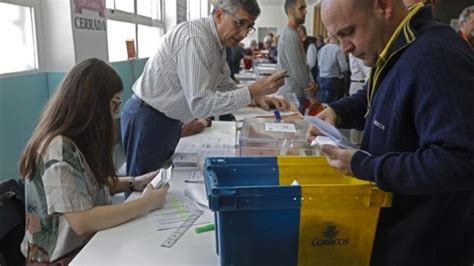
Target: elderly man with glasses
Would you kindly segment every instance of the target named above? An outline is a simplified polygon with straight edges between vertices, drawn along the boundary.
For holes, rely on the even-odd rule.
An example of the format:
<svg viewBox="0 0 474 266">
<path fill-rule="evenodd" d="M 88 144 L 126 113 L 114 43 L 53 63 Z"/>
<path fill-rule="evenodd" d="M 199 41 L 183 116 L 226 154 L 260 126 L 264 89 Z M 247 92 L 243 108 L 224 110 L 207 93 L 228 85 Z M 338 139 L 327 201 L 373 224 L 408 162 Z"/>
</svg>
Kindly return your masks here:
<svg viewBox="0 0 474 266">
<path fill-rule="evenodd" d="M 181 134 L 181 125 L 195 119 L 224 114 L 233 112 L 253 102 L 265 109 L 276 108 L 285 110 L 290 107 L 287 101 L 265 96 L 276 92 L 284 82 L 285 70 L 277 72 L 273 75 L 261 78 L 249 86 L 240 88 L 231 80 L 229 67 L 227 66 L 225 48 L 237 46 L 252 30 L 256 19 L 261 12 L 256 0 L 219 0 L 211 16 L 182 23 L 166 34 L 160 43 L 155 54 L 149 59 L 142 74 L 132 87 L 134 94 L 126 103 L 122 111 L 121 127 L 123 144 L 127 157 L 127 174 L 134 176 L 157 169 L 173 155 Z"/>
<path fill-rule="evenodd" d="M 466 8 L 461 12 L 459 19 L 459 23 L 460 27 L 459 29 L 461 37 L 462 37 L 471 48 L 473 51 L 474 49 L 474 5 Z"/>
</svg>

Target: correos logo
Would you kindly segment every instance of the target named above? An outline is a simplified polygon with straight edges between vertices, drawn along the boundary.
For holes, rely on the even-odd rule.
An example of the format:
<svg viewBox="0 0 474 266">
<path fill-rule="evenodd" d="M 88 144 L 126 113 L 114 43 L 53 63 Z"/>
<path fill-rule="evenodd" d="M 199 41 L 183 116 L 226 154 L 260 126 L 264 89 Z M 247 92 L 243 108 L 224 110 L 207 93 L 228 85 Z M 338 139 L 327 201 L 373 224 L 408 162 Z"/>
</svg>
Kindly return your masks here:
<svg viewBox="0 0 474 266">
<path fill-rule="evenodd" d="M 328 226 L 327 226 L 325 231 L 324 232 L 324 236 L 329 239 L 332 239 L 336 237 L 338 233 L 336 226 L 330 225 Z"/>
<path fill-rule="evenodd" d="M 312 241 L 312 245 L 315 246 L 345 246 L 349 245 L 350 241 L 350 239 L 346 238 L 337 238 L 339 231 L 338 231 L 336 226 L 334 225 L 328 225 L 323 232 L 324 238 L 321 239 L 317 238 Z"/>
</svg>

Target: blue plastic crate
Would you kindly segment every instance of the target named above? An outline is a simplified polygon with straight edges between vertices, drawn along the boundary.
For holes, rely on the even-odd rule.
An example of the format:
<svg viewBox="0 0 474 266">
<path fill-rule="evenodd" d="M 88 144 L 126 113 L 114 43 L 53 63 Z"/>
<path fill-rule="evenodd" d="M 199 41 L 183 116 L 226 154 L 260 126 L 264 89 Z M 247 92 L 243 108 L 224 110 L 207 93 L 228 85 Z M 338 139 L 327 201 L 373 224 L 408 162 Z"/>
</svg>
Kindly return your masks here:
<svg viewBox="0 0 474 266">
<path fill-rule="evenodd" d="M 390 206 L 389 194 L 378 190 L 371 183 L 344 176 L 333 170 L 325 163 L 325 159 L 320 157 L 271 157 L 241 158 L 207 158 L 205 165 L 205 183 L 210 208 L 215 214 L 217 252 L 220 257 L 221 265 L 342 265 L 369 265 L 371 249 L 380 207 Z M 299 181 L 302 186 L 289 186 L 293 178 Z M 361 225 L 367 227 L 362 230 Z"/>
</svg>

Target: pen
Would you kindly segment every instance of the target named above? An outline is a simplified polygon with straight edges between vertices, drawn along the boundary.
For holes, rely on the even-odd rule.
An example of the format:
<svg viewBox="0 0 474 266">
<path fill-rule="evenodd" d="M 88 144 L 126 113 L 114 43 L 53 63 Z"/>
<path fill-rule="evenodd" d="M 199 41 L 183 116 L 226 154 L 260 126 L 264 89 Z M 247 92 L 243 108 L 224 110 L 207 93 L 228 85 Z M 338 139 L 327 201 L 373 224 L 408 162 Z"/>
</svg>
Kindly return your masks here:
<svg viewBox="0 0 474 266">
<path fill-rule="evenodd" d="M 204 183 L 204 180 L 184 180 L 185 183 Z"/>
<path fill-rule="evenodd" d="M 274 74 L 268 73 L 262 73 L 258 75 L 266 76 L 270 76 Z M 288 78 L 291 76 L 287 74 L 286 73 L 285 77 Z"/>
<path fill-rule="evenodd" d="M 215 225 L 212 223 L 213 224 L 204 225 L 206 226 L 197 227 L 195 228 L 195 232 L 199 234 L 200 233 L 208 232 L 209 231 L 213 231 L 215 229 Z"/>
<path fill-rule="evenodd" d="M 280 122 L 281 118 L 281 114 L 280 114 L 279 110 L 275 110 L 274 113 L 276 120 L 276 122 Z"/>
</svg>

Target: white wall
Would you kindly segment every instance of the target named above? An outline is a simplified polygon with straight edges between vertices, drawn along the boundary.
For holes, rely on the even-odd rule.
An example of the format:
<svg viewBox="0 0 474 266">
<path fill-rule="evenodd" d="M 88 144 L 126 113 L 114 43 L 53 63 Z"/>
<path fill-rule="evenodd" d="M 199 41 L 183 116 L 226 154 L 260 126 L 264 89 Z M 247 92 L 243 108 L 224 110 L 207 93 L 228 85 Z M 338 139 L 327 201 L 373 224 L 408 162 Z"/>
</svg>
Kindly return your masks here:
<svg viewBox="0 0 474 266">
<path fill-rule="evenodd" d="M 71 20 L 70 1 L 58 0 L 45 0 L 41 2 L 41 8 L 42 24 L 41 26 L 44 47 L 43 45 L 42 49 L 43 54 L 41 58 L 44 60 L 43 69 L 48 72 L 64 72 L 70 69 L 75 62 L 74 49 Z"/>
<path fill-rule="evenodd" d="M 164 2 L 165 18 L 164 16 L 166 28 L 165 29 L 165 33 L 171 31 L 171 29 L 175 27 L 177 23 L 177 1 L 175 0 L 165 0 Z"/>
<path fill-rule="evenodd" d="M 260 27 L 277 27 L 278 31 L 277 35 L 287 23 L 288 19 L 284 11 L 284 3 L 272 4 L 263 4 L 258 1 L 260 6 L 261 12 L 260 16 L 256 19 L 255 28 L 257 29 Z M 305 25 L 307 29 L 308 35 L 312 35 L 313 29 L 314 8 L 314 4 L 308 4 Z M 257 39 L 258 33 L 254 32 L 248 36 L 243 41 L 247 47 L 252 39 Z"/>
</svg>

